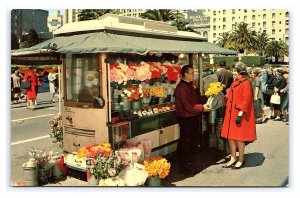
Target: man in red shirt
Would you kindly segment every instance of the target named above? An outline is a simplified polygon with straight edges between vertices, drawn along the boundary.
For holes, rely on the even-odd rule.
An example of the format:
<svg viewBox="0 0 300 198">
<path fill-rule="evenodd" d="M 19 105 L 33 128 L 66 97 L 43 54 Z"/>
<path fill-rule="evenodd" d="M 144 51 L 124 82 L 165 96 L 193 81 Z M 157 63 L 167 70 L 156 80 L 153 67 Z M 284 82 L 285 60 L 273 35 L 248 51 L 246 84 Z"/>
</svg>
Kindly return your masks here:
<svg viewBox="0 0 300 198">
<path fill-rule="evenodd" d="M 199 128 L 200 112 L 209 112 L 210 110 L 207 106 L 200 104 L 200 94 L 196 91 L 196 87 L 193 85 L 194 75 L 194 71 L 193 67 L 189 65 L 184 65 L 181 70 L 181 80 L 178 84 L 174 92 L 175 101 L 177 118 L 179 123 L 180 129 L 180 137 L 178 146 L 177 151 L 179 164 L 181 172 L 186 173 L 194 173 L 194 169 L 192 166 L 193 157 L 196 151 L 198 146 L 197 137 L 199 134 Z"/>
</svg>

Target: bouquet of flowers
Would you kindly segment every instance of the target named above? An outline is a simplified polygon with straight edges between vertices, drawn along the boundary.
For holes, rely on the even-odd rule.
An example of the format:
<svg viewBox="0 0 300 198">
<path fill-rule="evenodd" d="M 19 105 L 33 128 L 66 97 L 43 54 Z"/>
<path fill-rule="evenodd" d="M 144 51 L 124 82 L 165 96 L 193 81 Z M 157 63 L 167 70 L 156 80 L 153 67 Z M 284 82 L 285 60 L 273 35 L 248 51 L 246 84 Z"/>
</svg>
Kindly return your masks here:
<svg viewBox="0 0 300 198">
<path fill-rule="evenodd" d="M 211 108 L 212 107 L 212 103 L 214 98 L 215 97 L 222 91 L 225 86 L 226 85 L 224 85 L 219 82 L 212 82 L 209 87 L 206 91 L 205 94 L 208 98 L 208 100 L 206 104 L 207 106 Z"/>
<path fill-rule="evenodd" d="M 120 95 L 123 97 L 127 97 L 128 102 L 129 101 L 138 100 L 147 96 L 148 93 L 147 92 L 142 86 L 143 85 L 138 85 L 140 86 L 130 86 L 124 89 L 123 88 L 123 93 Z"/>
<path fill-rule="evenodd" d="M 158 97 L 162 97 L 165 96 L 166 92 L 166 90 L 164 86 L 160 85 L 154 85 L 150 87 L 149 90 L 149 94 L 152 96 Z"/>
<path fill-rule="evenodd" d="M 31 148 L 29 152 L 29 156 L 33 159 L 34 159 L 35 162 L 38 168 L 42 168 L 46 166 L 51 159 L 53 155 L 53 151 L 50 151 L 48 152 L 34 148 Z"/>
<path fill-rule="evenodd" d="M 105 142 L 100 145 L 92 145 L 81 148 L 77 153 L 77 158 L 79 158 L 79 159 L 83 157 L 89 158 L 96 157 L 97 154 L 102 153 L 104 155 L 108 155 L 112 153 L 112 149 L 110 143 L 107 143 Z"/>
<path fill-rule="evenodd" d="M 171 165 L 172 164 L 168 163 L 166 159 L 160 156 L 155 156 L 157 157 L 150 157 L 146 160 L 144 160 L 144 165 L 145 169 L 148 173 L 148 178 L 152 177 L 156 177 L 157 176 L 161 179 L 165 178 L 169 174 Z"/>
<path fill-rule="evenodd" d="M 54 139 L 52 142 L 55 143 L 59 143 L 58 147 L 61 148 L 63 148 L 63 131 L 62 118 L 61 114 L 58 113 L 58 114 L 54 116 L 51 120 L 48 121 L 48 123 L 51 129 L 50 137 Z"/>
<path fill-rule="evenodd" d="M 119 173 L 129 165 L 129 161 L 117 153 L 113 152 L 112 152 L 108 155 L 103 154 L 105 153 L 98 153 L 94 159 L 94 165 L 92 169 L 91 167 L 91 174 L 95 176 L 96 179 L 106 179 L 111 177 L 115 177 L 119 175 Z"/>
</svg>

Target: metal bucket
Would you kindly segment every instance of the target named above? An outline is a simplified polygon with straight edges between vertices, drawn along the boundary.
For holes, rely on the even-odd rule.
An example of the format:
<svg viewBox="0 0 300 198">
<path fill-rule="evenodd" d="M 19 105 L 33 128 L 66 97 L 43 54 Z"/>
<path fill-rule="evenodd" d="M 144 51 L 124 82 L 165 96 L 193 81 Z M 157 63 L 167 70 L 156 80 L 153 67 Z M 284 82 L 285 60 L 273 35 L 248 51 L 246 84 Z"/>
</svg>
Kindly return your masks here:
<svg viewBox="0 0 300 198">
<path fill-rule="evenodd" d="M 23 173 L 25 184 L 25 186 L 38 186 L 38 170 L 36 166 L 27 166 L 27 162 L 25 162 L 22 167 L 23 169 Z"/>
<path fill-rule="evenodd" d="M 208 123 L 213 124 L 217 123 L 216 122 L 217 112 L 215 109 L 211 109 L 210 113 L 209 111 L 208 119 Z"/>
</svg>

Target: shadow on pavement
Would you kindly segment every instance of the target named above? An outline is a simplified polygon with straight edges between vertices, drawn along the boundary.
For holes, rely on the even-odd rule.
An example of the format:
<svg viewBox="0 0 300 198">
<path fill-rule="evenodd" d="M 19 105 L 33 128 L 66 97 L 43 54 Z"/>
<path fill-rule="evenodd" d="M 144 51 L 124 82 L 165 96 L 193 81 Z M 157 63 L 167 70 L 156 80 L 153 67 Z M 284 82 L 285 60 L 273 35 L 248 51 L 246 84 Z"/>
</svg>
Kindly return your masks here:
<svg viewBox="0 0 300 198">
<path fill-rule="evenodd" d="M 184 174 L 179 171 L 179 166 L 176 157 L 176 152 L 169 155 L 165 156 L 167 159 L 171 164 L 171 169 L 169 174 L 166 178 L 162 180 L 162 186 L 169 187 L 176 186 L 172 183 L 183 180 L 187 178 L 192 177 L 205 169 L 210 166 L 218 164 L 225 163 L 227 159 L 226 158 L 227 154 L 217 149 L 211 148 L 204 148 L 200 150 L 199 149 L 199 153 L 195 155 L 195 157 L 192 166 L 191 164 L 193 170 L 195 171 L 189 174 Z"/>
<path fill-rule="evenodd" d="M 261 166 L 263 163 L 265 159 L 264 155 L 261 153 L 256 152 L 252 153 L 249 153 L 245 154 L 245 167 L 252 167 Z"/>
</svg>

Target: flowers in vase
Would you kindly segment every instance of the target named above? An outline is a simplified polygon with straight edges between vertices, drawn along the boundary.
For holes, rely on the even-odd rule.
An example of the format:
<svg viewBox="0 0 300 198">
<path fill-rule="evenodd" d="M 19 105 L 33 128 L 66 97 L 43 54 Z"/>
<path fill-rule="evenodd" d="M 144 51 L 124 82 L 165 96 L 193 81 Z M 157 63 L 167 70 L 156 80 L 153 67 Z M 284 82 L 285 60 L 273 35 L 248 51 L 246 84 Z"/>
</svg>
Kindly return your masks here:
<svg viewBox="0 0 300 198">
<path fill-rule="evenodd" d="M 206 104 L 208 107 L 213 108 L 213 105 L 212 105 L 214 97 L 218 95 L 223 89 L 226 86 L 224 85 L 219 82 L 212 82 L 207 90 L 206 90 L 205 94 L 208 98 L 208 100 Z"/>
<path fill-rule="evenodd" d="M 165 96 L 166 92 L 166 88 L 164 86 L 160 85 L 152 85 L 154 86 L 150 86 L 149 89 L 149 94 L 150 96 L 161 97 Z"/>
<path fill-rule="evenodd" d="M 31 148 L 29 152 L 29 156 L 33 159 L 36 164 L 38 168 L 42 168 L 46 166 L 49 162 L 51 159 L 53 155 L 53 151 L 45 152 L 47 151 L 40 150 L 35 148 Z"/>
<path fill-rule="evenodd" d="M 148 159 L 144 160 L 144 165 L 145 169 L 148 173 L 148 178 L 157 176 L 161 179 L 164 179 L 169 174 L 171 165 L 166 159 L 160 156 L 156 156 L 154 157 L 149 157 Z"/>
<path fill-rule="evenodd" d="M 138 100 L 143 98 L 147 96 L 148 92 L 141 86 L 143 85 L 139 85 L 137 86 L 130 86 L 126 88 L 123 89 L 121 96 L 123 97 L 127 97 L 128 102 L 129 101 Z"/>
</svg>

